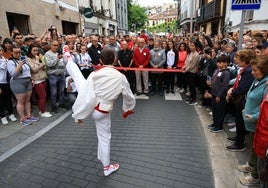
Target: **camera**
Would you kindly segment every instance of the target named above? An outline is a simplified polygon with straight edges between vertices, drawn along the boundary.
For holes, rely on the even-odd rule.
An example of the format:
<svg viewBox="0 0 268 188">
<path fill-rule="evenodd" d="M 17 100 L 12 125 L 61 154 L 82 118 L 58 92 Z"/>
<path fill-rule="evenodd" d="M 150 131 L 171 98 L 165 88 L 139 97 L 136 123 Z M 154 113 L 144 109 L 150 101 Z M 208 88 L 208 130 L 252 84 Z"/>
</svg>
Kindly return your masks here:
<svg viewBox="0 0 268 188">
<path fill-rule="evenodd" d="M 49 28 L 48 31 L 51 32 L 54 30 L 51 28 Z"/>
</svg>

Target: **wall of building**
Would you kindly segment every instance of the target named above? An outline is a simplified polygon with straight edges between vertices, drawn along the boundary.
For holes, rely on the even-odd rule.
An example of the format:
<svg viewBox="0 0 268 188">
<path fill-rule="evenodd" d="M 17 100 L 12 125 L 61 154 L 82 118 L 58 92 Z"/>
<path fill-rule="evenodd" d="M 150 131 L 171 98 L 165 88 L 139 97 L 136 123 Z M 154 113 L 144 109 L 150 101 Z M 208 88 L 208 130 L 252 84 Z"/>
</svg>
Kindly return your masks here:
<svg viewBox="0 0 268 188">
<path fill-rule="evenodd" d="M 127 4 L 127 0 L 117 0 L 117 15 L 118 31 L 119 33 L 124 35 L 125 34 L 128 32 L 128 17 Z"/>
<path fill-rule="evenodd" d="M 0 35 L 5 37 L 10 36 L 10 30 L 14 25 L 8 25 L 8 21 L 7 12 L 9 15 L 18 14 L 24 15 L 28 17 L 28 21 L 29 33 L 34 33 L 38 35 L 41 35 L 43 31 L 52 25 L 55 25 L 57 28 L 59 33 L 62 33 L 63 29 L 62 28 L 62 21 L 65 21 L 74 23 L 78 26 L 75 29 L 77 33 L 80 33 L 80 19 L 78 11 L 78 5 L 77 0 L 62 0 L 57 3 L 53 0 L 43 0 L 39 1 L 33 0 L 12 0 L 4 1 L 6 0 L 1 0 L 0 13 L 0 21 L 1 25 L 0 30 Z"/>
</svg>

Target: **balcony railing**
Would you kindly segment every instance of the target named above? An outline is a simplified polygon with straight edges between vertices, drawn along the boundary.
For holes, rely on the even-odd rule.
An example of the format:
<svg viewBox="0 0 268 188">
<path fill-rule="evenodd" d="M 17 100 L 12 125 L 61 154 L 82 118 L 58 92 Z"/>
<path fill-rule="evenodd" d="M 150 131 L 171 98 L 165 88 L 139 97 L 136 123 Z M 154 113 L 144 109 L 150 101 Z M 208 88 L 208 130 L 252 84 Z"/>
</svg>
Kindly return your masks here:
<svg viewBox="0 0 268 188">
<path fill-rule="evenodd" d="M 206 4 L 199 9 L 198 11 L 199 11 L 197 15 L 198 15 L 197 20 L 197 22 L 204 22 L 214 18 L 218 18 L 222 16 L 221 13 L 221 0 L 214 0 L 210 2 L 211 3 Z"/>
</svg>

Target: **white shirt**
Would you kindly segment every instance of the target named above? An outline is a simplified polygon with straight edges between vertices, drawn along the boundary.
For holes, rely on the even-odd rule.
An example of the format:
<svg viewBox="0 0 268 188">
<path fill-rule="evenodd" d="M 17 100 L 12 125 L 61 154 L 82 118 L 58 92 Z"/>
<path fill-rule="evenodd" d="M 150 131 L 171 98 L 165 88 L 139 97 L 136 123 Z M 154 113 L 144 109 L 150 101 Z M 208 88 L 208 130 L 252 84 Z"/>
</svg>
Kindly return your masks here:
<svg viewBox="0 0 268 188">
<path fill-rule="evenodd" d="M 167 64 L 170 68 L 171 67 L 174 65 L 175 59 L 175 52 L 173 50 L 169 50 L 171 51 L 168 51 L 167 56 Z"/>
<path fill-rule="evenodd" d="M 5 84 L 7 83 L 7 60 L 3 57 L 1 58 L 0 59 L 0 83 Z"/>
<path fill-rule="evenodd" d="M 88 68 L 92 66 L 92 60 L 89 54 L 87 53 L 83 54 L 81 53 L 77 55 L 78 60 L 78 64 L 88 65 L 84 67 L 80 67 L 81 70 L 86 69 L 90 69 Z"/>
<path fill-rule="evenodd" d="M 77 66 L 74 62 L 68 62 L 66 67 L 68 71 L 74 80 L 78 93 L 77 98 L 72 108 L 73 112 L 72 118 L 77 119 L 84 119 L 91 114 L 95 107 L 99 104 L 99 109 L 105 111 L 110 112 L 113 108 L 113 104 L 120 94 L 122 94 L 123 100 L 123 104 L 122 108 L 124 112 L 134 109 L 136 103 L 135 98 L 131 90 L 128 82 L 125 76 L 121 73 L 115 69 L 111 67 L 105 67 L 97 71 L 91 73 L 87 79 L 84 78 Z"/>
</svg>

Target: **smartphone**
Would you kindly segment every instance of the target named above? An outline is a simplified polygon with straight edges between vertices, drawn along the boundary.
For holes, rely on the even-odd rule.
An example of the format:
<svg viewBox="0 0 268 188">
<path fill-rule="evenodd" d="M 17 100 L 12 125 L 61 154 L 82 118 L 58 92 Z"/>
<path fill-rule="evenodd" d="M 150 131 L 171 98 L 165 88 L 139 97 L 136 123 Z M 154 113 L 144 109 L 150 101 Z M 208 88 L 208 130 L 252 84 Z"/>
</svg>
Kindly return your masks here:
<svg viewBox="0 0 268 188">
<path fill-rule="evenodd" d="M 26 57 L 25 56 L 21 56 L 20 60 L 24 62 L 25 64 Z"/>
</svg>

